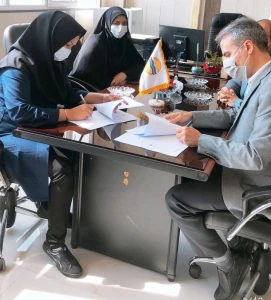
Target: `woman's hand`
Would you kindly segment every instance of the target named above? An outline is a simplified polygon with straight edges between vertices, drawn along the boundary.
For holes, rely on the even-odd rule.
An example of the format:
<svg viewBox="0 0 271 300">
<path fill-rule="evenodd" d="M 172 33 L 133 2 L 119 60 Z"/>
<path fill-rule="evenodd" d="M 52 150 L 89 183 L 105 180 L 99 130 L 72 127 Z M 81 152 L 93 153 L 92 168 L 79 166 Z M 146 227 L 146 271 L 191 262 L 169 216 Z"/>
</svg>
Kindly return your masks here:
<svg viewBox="0 0 271 300">
<path fill-rule="evenodd" d="M 102 103 L 110 102 L 112 101 L 121 100 L 121 97 L 116 95 L 108 94 L 101 94 L 102 96 Z"/>
<path fill-rule="evenodd" d="M 67 121 L 76 121 L 83 120 L 88 118 L 92 115 L 94 107 L 92 104 L 84 104 L 80 105 L 70 109 L 65 109 L 66 113 Z"/>
<path fill-rule="evenodd" d="M 120 84 L 124 81 L 126 80 L 127 76 L 124 72 L 121 72 L 116 75 L 114 77 L 110 85 L 111 86 L 115 86 Z"/>
<path fill-rule="evenodd" d="M 187 124 L 188 122 L 192 120 L 193 116 L 191 112 L 175 112 L 177 113 L 172 113 L 165 116 L 164 118 L 168 120 L 170 122 L 175 124 L 176 123 L 183 126 Z"/>
</svg>

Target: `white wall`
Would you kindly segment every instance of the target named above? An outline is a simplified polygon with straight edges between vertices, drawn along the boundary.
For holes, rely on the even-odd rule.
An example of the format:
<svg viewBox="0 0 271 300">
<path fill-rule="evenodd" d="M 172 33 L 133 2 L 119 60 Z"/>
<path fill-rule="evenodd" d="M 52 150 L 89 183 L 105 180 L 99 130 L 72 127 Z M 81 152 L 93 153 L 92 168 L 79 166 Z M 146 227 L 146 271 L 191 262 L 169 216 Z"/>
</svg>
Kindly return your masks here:
<svg viewBox="0 0 271 300">
<path fill-rule="evenodd" d="M 153 35 L 159 35 L 159 24 L 166 25 L 176 26 L 181 27 L 190 27 L 193 0 L 126 0 L 126 5 L 129 7 L 139 7 L 143 8 L 143 33 Z"/>
<path fill-rule="evenodd" d="M 232 13 L 240 13 L 248 16 L 256 20 L 264 19 L 268 19 L 270 18 L 271 8 L 271 0 L 222 0 L 221 5 L 221 12 Z"/>
<path fill-rule="evenodd" d="M 12 24 L 21 23 L 30 23 L 41 13 L 39 12 L 17 12 L 15 13 L 0 13 L 0 36 L 1 34 L 0 43 L 0 59 L 4 58 L 4 53 L 2 39 L 5 28 Z M 93 31 L 93 25 L 92 27 L 93 19 L 93 11 L 91 10 L 87 10 L 83 11 L 76 11 L 75 16 L 75 18 L 87 31 L 85 38 Z"/>
</svg>

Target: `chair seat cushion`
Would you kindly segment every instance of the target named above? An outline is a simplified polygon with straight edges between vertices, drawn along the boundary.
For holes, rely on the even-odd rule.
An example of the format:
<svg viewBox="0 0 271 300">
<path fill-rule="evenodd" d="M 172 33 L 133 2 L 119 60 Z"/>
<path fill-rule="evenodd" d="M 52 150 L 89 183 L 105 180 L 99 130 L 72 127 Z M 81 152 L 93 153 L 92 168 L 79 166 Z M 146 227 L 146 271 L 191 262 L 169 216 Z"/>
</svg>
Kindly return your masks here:
<svg viewBox="0 0 271 300">
<path fill-rule="evenodd" d="M 259 219 L 249 222 L 239 231 L 238 235 L 246 238 L 251 239 L 260 243 L 264 243 L 271 244 L 271 220 L 263 217 Z M 229 231 L 238 220 L 238 219 L 233 216 L 230 212 L 224 211 L 226 212 L 209 212 L 205 214 L 204 220 L 206 228 L 211 229 L 220 230 L 224 232 Z"/>
</svg>

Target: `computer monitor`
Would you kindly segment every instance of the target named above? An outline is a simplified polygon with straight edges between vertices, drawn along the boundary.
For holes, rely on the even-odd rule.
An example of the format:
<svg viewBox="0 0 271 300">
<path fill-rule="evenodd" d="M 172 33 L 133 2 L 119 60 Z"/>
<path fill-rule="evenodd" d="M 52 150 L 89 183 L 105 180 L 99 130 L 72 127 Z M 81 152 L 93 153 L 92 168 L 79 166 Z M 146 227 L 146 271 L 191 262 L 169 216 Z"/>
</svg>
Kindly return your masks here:
<svg viewBox="0 0 271 300">
<path fill-rule="evenodd" d="M 200 30 L 187 28 L 183 28 L 163 25 L 159 25 L 159 37 L 162 38 L 162 42 L 164 54 L 168 64 L 175 64 L 177 56 L 181 59 L 180 64 L 184 63 L 188 63 L 193 64 L 194 61 L 197 61 L 197 47 L 199 47 L 198 52 L 199 54 L 198 59 L 199 63 L 204 61 L 204 30 Z"/>
</svg>

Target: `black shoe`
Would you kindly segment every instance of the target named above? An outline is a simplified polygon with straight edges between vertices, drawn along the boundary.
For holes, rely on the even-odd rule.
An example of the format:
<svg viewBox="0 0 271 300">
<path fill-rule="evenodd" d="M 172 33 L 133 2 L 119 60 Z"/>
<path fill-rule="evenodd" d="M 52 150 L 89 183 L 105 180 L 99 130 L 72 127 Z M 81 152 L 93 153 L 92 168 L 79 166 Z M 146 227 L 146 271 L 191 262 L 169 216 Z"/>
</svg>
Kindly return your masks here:
<svg viewBox="0 0 271 300">
<path fill-rule="evenodd" d="M 48 202 L 36 202 L 35 204 L 37 208 L 37 214 L 40 218 L 44 219 L 48 219 L 49 215 L 48 206 Z M 68 222 L 67 228 L 72 228 L 72 213 L 70 213 L 69 220 L 69 224 Z"/>
<path fill-rule="evenodd" d="M 247 273 L 249 270 L 251 264 L 251 260 L 246 256 L 241 256 L 237 254 L 233 254 L 233 264 L 230 270 L 226 273 L 218 269 L 219 285 L 215 292 L 214 297 L 217 300 L 228 300 L 233 299 L 233 298 L 239 291 Z"/>
<path fill-rule="evenodd" d="M 58 270 L 64 275 L 71 278 L 78 278 L 82 276 L 83 271 L 81 266 L 77 260 L 71 253 L 67 247 L 64 243 L 51 243 L 47 241 L 45 241 L 43 245 L 43 249 L 48 256 L 53 260 Z"/>
</svg>

